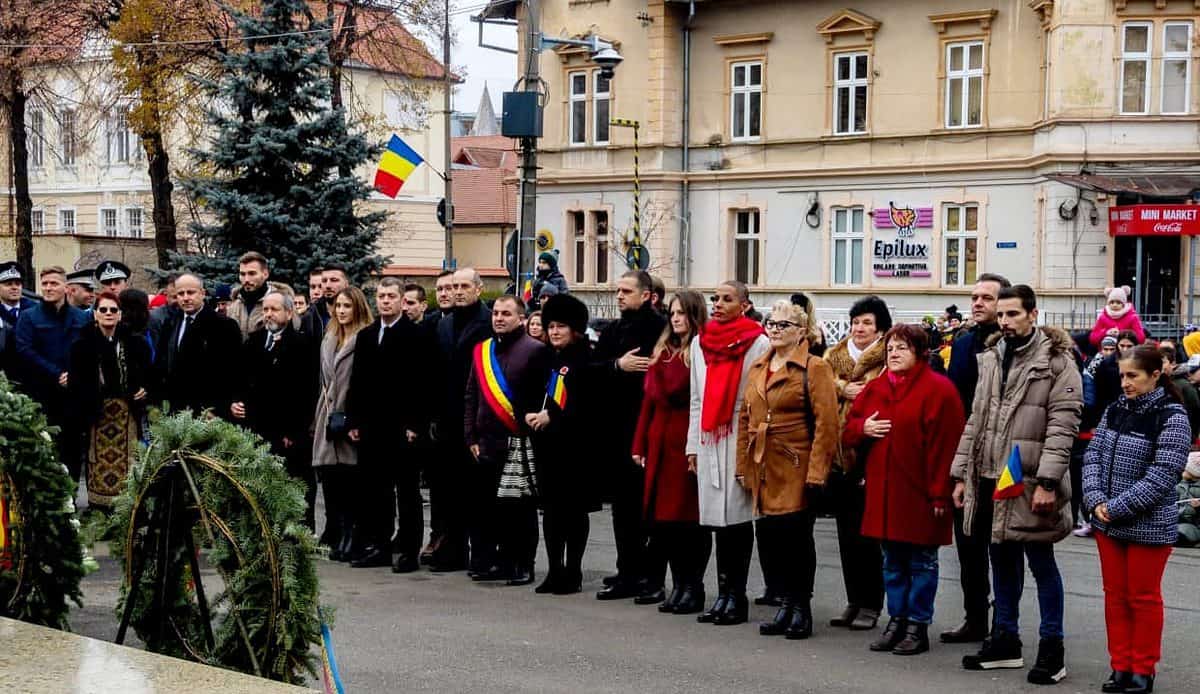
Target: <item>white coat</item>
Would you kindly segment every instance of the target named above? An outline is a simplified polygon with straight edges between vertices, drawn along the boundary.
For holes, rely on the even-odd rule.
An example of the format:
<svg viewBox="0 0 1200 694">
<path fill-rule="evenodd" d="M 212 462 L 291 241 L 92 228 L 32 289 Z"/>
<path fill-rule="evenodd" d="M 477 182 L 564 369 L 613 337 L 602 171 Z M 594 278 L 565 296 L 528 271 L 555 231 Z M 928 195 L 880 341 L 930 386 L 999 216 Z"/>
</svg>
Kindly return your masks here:
<svg viewBox="0 0 1200 694">
<path fill-rule="evenodd" d="M 705 526 L 724 527 L 749 522 L 755 519 L 751 495 L 736 480 L 738 416 L 743 403 L 748 373 L 751 365 L 769 350 L 769 342 L 764 335 L 759 335 L 744 356 L 732 418 L 730 434 L 715 444 L 703 444 L 701 440 L 701 417 L 707 369 L 699 338 L 692 340 L 690 351 L 691 363 L 691 380 L 690 413 L 686 453 L 697 456 L 697 472 L 700 524 Z"/>
</svg>

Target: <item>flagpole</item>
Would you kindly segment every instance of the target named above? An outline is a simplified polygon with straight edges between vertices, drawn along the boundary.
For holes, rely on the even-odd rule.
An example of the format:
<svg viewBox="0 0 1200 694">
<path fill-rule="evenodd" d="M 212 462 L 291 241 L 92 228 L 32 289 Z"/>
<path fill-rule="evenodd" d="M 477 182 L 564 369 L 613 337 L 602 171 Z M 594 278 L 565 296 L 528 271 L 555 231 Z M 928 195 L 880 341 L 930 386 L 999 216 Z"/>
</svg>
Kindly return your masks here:
<svg viewBox="0 0 1200 694">
<path fill-rule="evenodd" d="M 452 122 L 452 82 L 451 67 L 450 0 L 445 0 L 444 28 L 443 37 L 444 93 L 444 176 L 445 221 L 444 254 L 443 269 L 451 269 L 456 267 L 454 256 L 453 243 L 454 214 L 451 158 L 452 154 L 451 126 Z"/>
</svg>

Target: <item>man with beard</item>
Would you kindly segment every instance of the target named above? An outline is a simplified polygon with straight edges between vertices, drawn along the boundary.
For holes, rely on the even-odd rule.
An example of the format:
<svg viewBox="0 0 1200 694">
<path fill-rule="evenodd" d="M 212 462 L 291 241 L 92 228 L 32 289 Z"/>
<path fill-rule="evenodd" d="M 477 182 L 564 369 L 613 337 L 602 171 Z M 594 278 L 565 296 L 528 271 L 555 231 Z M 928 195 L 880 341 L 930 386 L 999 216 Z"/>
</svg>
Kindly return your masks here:
<svg viewBox="0 0 1200 694">
<path fill-rule="evenodd" d="M 396 574 L 416 571 L 424 533 L 422 499 L 419 487 L 420 462 L 412 446 L 420 433 L 428 428 L 427 408 L 417 394 L 427 393 L 429 368 L 435 359 L 432 336 L 407 319 L 402 310 L 402 283 L 395 277 L 384 277 L 376 288 L 377 319 L 358 334 L 345 412 L 350 424 L 350 439 L 359 443 L 359 462 L 363 485 L 356 531 L 365 545 L 362 555 L 351 559 L 352 568 L 391 566 Z M 397 555 L 392 563 L 393 531 Z"/>
<path fill-rule="evenodd" d="M 4 373 L 12 383 L 19 380 L 18 365 L 15 349 L 16 326 L 21 313 L 36 306 L 36 302 L 23 296 L 24 276 L 19 264 L 13 261 L 0 263 L 0 373 Z"/>
<path fill-rule="evenodd" d="M 607 326 L 600 335 L 594 353 L 595 372 L 607 374 L 601 410 L 609 413 L 612 418 L 603 459 L 608 461 L 608 468 L 601 473 L 609 482 L 608 493 L 612 501 L 613 526 L 617 552 L 617 575 L 604 579 L 607 587 L 596 595 L 599 600 L 613 600 L 644 595 L 648 605 L 662 591 L 661 580 L 665 575 L 665 563 L 657 556 L 653 560 L 662 567 L 648 565 L 651 560 L 647 553 L 648 535 L 643 522 L 642 503 L 644 487 L 644 469 L 634 463 L 631 458 L 632 444 L 643 395 L 643 383 L 653 350 L 666 324 L 666 319 L 652 306 L 653 280 L 645 271 L 628 271 L 617 282 L 617 298 L 620 318 Z"/>
<path fill-rule="evenodd" d="M 235 386 L 235 399 L 229 411 L 233 421 L 243 425 L 263 438 L 270 446 L 273 454 L 283 457 L 288 474 L 305 484 L 306 523 L 310 530 L 314 529 L 314 508 L 316 484 L 312 461 L 312 442 L 309 434 L 317 398 L 317 354 L 311 341 L 292 326 L 294 307 L 292 296 L 272 290 L 260 299 L 258 306 L 262 327 L 250 334 L 242 349 L 241 376 Z"/>
<path fill-rule="evenodd" d="M 83 269 L 67 274 L 67 300 L 70 305 L 85 311 L 91 310 L 95 297 L 94 269 Z"/>
<path fill-rule="evenodd" d="M 219 314 L 205 303 L 205 290 L 199 277 L 191 273 L 183 273 L 176 279 L 176 292 L 180 313 L 163 328 L 155 351 L 157 380 L 160 385 L 159 400 L 168 401 L 172 413 L 190 409 L 197 417 L 207 409 L 220 416 L 227 416 L 232 399 L 233 375 L 229 373 L 228 365 L 235 364 L 241 350 L 242 339 L 237 323 Z"/>
<path fill-rule="evenodd" d="M 262 254 L 252 251 L 242 255 L 239 260 L 239 278 L 240 286 L 231 293 L 231 299 L 224 315 L 237 322 L 244 340 L 263 327 L 264 322 L 262 301 L 270 288 L 267 282 L 270 276 L 267 260 Z"/>
<path fill-rule="evenodd" d="M 540 411 L 545 393 L 550 354 L 547 346 L 527 335 L 522 327 L 526 308 L 519 298 L 505 294 L 494 301 L 491 320 L 493 336 L 476 346 L 466 389 L 464 416 L 464 437 L 475 463 L 467 481 L 471 510 L 470 533 L 473 564 L 488 567 L 472 577 L 477 581 L 506 580 L 509 586 L 528 585 L 534 581 L 534 568 L 538 539 L 535 466 L 531 466 L 530 430 L 524 415 Z"/>
<path fill-rule="evenodd" d="M 434 432 L 442 474 L 445 479 L 458 479 L 467 475 L 477 464 L 468 450 L 464 438 L 465 389 L 472 366 L 475 346 L 491 335 L 491 313 L 479 299 L 484 285 L 476 270 L 468 267 L 457 270 L 452 276 L 453 308 L 439 321 L 437 332 L 441 361 L 442 401 Z M 470 506 L 465 494 L 455 494 L 446 499 L 446 537 L 430 561 L 432 571 L 457 571 L 468 567 L 468 520 Z M 472 548 L 470 566 L 474 573 L 487 571 L 493 558 L 482 548 Z"/>
</svg>

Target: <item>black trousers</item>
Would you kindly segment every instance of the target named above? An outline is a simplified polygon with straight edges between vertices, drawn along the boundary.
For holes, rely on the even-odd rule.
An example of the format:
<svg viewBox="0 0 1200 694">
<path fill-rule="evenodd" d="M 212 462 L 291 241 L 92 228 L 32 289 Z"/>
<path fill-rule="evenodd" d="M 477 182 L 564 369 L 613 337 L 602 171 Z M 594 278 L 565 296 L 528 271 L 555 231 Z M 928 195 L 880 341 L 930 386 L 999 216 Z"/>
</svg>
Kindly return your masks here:
<svg viewBox="0 0 1200 694">
<path fill-rule="evenodd" d="M 365 440 L 360 450 L 359 464 L 363 471 L 362 527 L 364 542 L 414 556 L 419 553 L 424 533 L 423 504 L 419 487 L 419 463 L 406 443 L 399 448 Z"/>
<path fill-rule="evenodd" d="M 421 469 L 429 494 L 429 514 L 430 542 L 437 538 L 444 538 L 447 531 L 447 524 L 445 503 L 447 496 L 445 466 L 438 445 L 423 438 L 417 446 L 417 454 L 421 463 Z"/>
<path fill-rule="evenodd" d="M 759 554 L 769 558 L 764 562 L 772 574 L 768 581 L 780 597 L 787 598 L 804 605 L 811 601 L 814 587 L 816 568 L 816 556 L 814 536 L 815 513 L 807 509 L 799 512 L 763 517 L 759 522 Z"/>
<path fill-rule="evenodd" d="M 510 499 L 497 499 L 495 506 L 496 517 L 500 530 L 498 542 L 499 565 L 506 568 L 532 570 L 535 563 L 538 544 L 538 519 L 536 502 L 533 498 Z"/>
<path fill-rule="evenodd" d="M 617 572 L 626 582 L 633 583 L 649 578 L 650 569 L 647 554 L 649 539 L 646 525 L 643 519 L 643 506 L 644 469 L 634 463 L 627 456 L 625 460 L 617 463 L 613 488 L 612 513 L 614 537 L 617 555 L 616 564 Z M 656 570 L 660 575 L 666 570 L 663 562 L 664 569 Z"/>
<path fill-rule="evenodd" d="M 443 524 L 443 539 L 434 558 L 436 564 L 466 565 L 468 559 L 470 530 L 472 520 L 475 478 L 480 472 L 481 463 L 477 462 L 462 441 L 439 441 L 436 445 L 436 464 L 439 469 L 431 483 L 431 508 L 436 502 L 439 508 L 438 514 Z M 454 490 L 449 489 L 447 485 L 454 485 Z M 434 497 L 439 498 L 437 502 L 432 501 Z"/>
<path fill-rule="evenodd" d="M 468 491 L 467 519 L 470 548 L 470 567 L 481 572 L 498 564 L 499 558 L 498 552 L 500 532 L 496 495 L 503 466 L 505 461 L 481 458 L 477 461 L 473 459 L 466 476 Z"/>
<path fill-rule="evenodd" d="M 959 564 L 965 611 L 967 620 L 985 627 L 989 626 L 988 615 L 990 602 L 989 555 L 993 510 L 992 496 L 995 489 L 995 480 L 980 479 L 976 497 L 979 501 L 976 505 L 971 536 L 966 536 L 963 531 L 964 509 L 956 509 L 954 519 L 955 542 Z"/>
<path fill-rule="evenodd" d="M 862 535 L 861 530 L 865 507 L 865 487 L 859 484 L 857 479 L 843 477 L 834 492 L 836 525 L 842 574 L 849 605 L 878 611 L 882 610 L 884 589 L 882 574 L 882 553 L 879 541 Z"/>
<path fill-rule="evenodd" d="M 714 528 L 704 528 L 714 534 L 719 591 L 734 596 L 743 596 L 745 592 L 754 545 L 754 525 L 750 522 L 740 524 Z"/>
<path fill-rule="evenodd" d="M 326 527 L 322 535 L 330 546 L 335 548 L 346 542 L 351 542 L 355 520 L 354 508 L 356 491 L 359 486 L 355 478 L 358 474 L 357 466 L 343 465 L 329 465 L 316 468 L 316 475 L 320 481 L 325 505 Z"/>
<path fill-rule="evenodd" d="M 582 560 L 586 549 L 590 528 L 590 520 L 587 510 L 554 505 L 547 505 L 543 512 L 542 525 L 546 548 L 550 575 L 563 575 L 580 581 L 582 574 Z"/>
<path fill-rule="evenodd" d="M 659 523 L 651 529 L 651 541 L 653 545 L 662 549 L 670 568 L 673 584 L 679 587 L 691 586 L 703 588 L 704 574 L 712 552 L 712 530 L 693 523 Z"/>
<path fill-rule="evenodd" d="M 272 452 L 284 459 L 286 469 L 290 476 L 303 484 L 306 504 L 305 523 L 310 530 L 315 531 L 316 476 L 312 463 L 312 441 L 309 437 L 292 443 L 291 447 L 285 448 L 280 441 L 271 441 Z"/>
</svg>

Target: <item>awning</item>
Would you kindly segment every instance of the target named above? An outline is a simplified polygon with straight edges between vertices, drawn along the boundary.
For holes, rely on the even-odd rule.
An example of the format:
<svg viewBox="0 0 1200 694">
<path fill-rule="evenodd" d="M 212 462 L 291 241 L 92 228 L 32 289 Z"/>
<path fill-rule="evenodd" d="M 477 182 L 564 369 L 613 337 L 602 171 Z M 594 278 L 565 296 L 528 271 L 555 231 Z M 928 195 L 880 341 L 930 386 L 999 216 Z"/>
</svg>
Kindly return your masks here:
<svg viewBox="0 0 1200 694">
<path fill-rule="evenodd" d="M 1047 174 L 1046 178 L 1080 189 L 1113 194 L 1126 193 L 1150 197 L 1167 198 L 1189 197 L 1196 191 L 1200 190 L 1200 175 L 1195 174 L 1104 175 L 1085 173 L 1078 174 Z"/>
</svg>

